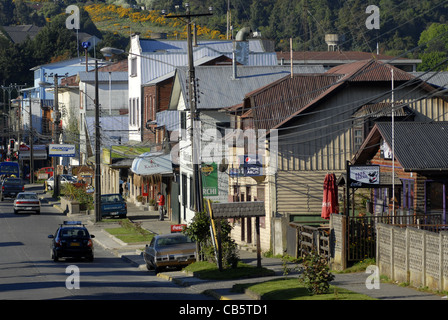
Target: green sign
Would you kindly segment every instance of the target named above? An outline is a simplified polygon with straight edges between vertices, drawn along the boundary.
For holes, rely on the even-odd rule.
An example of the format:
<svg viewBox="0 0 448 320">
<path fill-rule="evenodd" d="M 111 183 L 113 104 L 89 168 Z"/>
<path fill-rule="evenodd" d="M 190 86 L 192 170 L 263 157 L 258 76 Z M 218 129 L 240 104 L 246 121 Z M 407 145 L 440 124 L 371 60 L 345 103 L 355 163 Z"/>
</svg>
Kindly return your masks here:
<svg viewBox="0 0 448 320">
<path fill-rule="evenodd" d="M 201 172 L 202 174 L 202 181 L 203 195 L 204 197 L 211 196 L 217 196 L 218 194 L 218 176 L 217 165 L 216 163 L 212 163 L 210 164 L 202 164 Z"/>
</svg>

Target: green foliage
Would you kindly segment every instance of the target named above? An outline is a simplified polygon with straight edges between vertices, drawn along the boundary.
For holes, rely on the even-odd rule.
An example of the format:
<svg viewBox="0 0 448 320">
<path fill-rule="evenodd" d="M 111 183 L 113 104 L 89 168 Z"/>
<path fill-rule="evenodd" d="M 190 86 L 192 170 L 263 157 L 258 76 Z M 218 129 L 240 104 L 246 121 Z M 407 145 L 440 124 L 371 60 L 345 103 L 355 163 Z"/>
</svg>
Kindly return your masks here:
<svg viewBox="0 0 448 320">
<path fill-rule="evenodd" d="M 328 293 L 330 286 L 330 282 L 334 279 L 334 275 L 329 272 L 328 261 L 314 252 L 312 252 L 306 256 L 303 261 L 303 272 L 301 278 L 305 286 L 311 293 L 316 295 L 320 294 L 324 294 Z"/>
<path fill-rule="evenodd" d="M 86 210 L 84 209 L 90 210 L 94 209 L 93 200 L 93 196 L 91 193 L 87 193 L 84 187 L 78 187 L 73 184 L 69 183 L 68 183 L 66 184 L 61 185 L 61 193 L 65 195 L 64 196 L 69 198 L 70 200 L 74 200 L 78 201 L 82 210 Z"/>
<path fill-rule="evenodd" d="M 207 260 L 216 262 L 215 251 L 212 240 L 210 230 L 211 221 L 208 214 L 204 212 L 197 212 L 194 217 L 184 232 L 187 235 L 198 244 L 200 255 L 204 257 Z M 236 267 L 239 259 L 238 256 L 236 242 L 230 237 L 231 228 L 230 224 L 225 220 L 216 220 L 215 224 L 217 228 L 221 227 L 221 239 L 223 268 L 233 267 L 232 268 Z"/>
</svg>

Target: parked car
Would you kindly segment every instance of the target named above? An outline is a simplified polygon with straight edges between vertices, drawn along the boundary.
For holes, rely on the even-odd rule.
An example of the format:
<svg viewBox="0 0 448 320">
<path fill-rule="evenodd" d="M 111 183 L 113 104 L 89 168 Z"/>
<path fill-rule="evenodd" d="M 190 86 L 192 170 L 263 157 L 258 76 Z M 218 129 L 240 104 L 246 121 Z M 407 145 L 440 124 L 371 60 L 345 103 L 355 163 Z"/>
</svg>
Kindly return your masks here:
<svg viewBox="0 0 448 320">
<path fill-rule="evenodd" d="M 37 214 L 40 214 L 41 207 L 41 203 L 39 199 L 37 194 L 34 192 L 22 192 L 20 193 L 19 193 L 14 201 L 14 206 L 13 204 L 14 212 L 15 214 L 19 212 L 20 211 L 33 211 Z"/>
<path fill-rule="evenodd" d="M 11 178 L 7 178 L 2 182 L 1 193 L 1 201 L 8 197 L 11 198 L 15 198 L 18 193 L 26 191 L 25 190 L 25 185 L 22 179 L 18 178 L 13 178 L 9 177 Z"/>
<path fill-rule="evenodd" d="M 64 174 L 58 176 L 60 180 L 60 185 L 67 183 L 76 183 L 77 181 L 76 177 L 75 177 L 71 175 Z M 54 188 L 54 176 L 53 176 L 46 180 L 47 188 L 49 190 L 53 190 Z"/>
<path fill-rule="evenodd" d="M 85 258 L 92 262 L 94 258 L 94 250 L 93 241 L 94 235 L 89 233 L 86 227 L 79 221 L 65 221 L 57 230 L 54 235 L 50 235 L 47 237 L 51 239 L 50 250 L 51 248 L 51 259 L 56 262 L 61 258 Z"/>
<path fill-rule="evenodd" d="M 173 234 L 156 235 L 146 247 L 144 253 L 144 258 L 148 270 L 155 269 L 156 274 L 162 269 L 168 267 L 181 267 L 186 266 L 196 261 L 196 243 L 187 236 L 179 233 L 171 233 Z"/>
<path fill-rule="evenodd" d="M 102 217 L 111 216 L 116 216 L 120 218 L 125 218 L 127 214 L 127 203 L 120 194 L 106 194 L 101 196 L 101 213 Z"/>
<path fill-rule="evenodd" d="M 54 168 L 52 167 L 43 167 L 36 171 L 35 172 L 35 178 L 39 180 L 40 179 L 47 179 L 53 176 L 54 170 Z"/>
</svg>

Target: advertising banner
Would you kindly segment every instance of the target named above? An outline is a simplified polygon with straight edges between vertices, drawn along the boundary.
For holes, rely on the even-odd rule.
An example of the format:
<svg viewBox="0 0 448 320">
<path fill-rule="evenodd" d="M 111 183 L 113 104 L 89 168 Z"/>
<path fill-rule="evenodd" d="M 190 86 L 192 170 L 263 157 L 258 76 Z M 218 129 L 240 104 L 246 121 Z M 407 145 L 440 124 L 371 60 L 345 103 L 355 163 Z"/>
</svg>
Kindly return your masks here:
<svg viewBox="0 0 448 320">
<path fill-rule="evenodd" d="M 34 145 L 33 148 L 33 159 L 36 160 L 43 160 L 47 159 L 47 154 L 46 145 Z M 19 148 L 19 158 L 22 160 L 30 160 L 31 156 L 30 147 L 27 145 L 21 145 Z"/>
<path fill-rule="evenodd" d="M 50 144 L 49 147 L 49 157 L 74 157 L 76 153 L 75 145 L 65 144 Z"/>
<path fill-rule="evenodd" d="M 366 188 L 373 187 L 380 184 L 380 171 L 379 166 L 373 165 L 368 165 L 364 166 L 349 166 L 349 187 L 364 187 Z"/>
<path fill-rule="evenodd" d="M 213 162 L 214 163 L 208 164 L 202 164 L 202 169 L 201 167 L 202 175 L 202 184 L 203 194 L 205 197 L 210 196 L 217 196 L 218 194 L 218 177 L 217 164 Z"/>
</svg>

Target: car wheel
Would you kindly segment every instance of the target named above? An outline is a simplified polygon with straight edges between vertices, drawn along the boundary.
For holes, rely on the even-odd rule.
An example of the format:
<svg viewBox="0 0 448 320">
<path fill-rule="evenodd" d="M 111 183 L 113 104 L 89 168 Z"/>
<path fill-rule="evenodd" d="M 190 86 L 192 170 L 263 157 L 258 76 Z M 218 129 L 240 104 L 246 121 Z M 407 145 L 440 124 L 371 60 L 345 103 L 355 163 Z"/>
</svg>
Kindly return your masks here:
<svg viewBox="0 0 448 320">
<path fill-rule="evenodd" d="M 40 215 L 40 210 L 36 211 L 36 214 L 39 215 Z"/>
<path fill-rule="evenodd" d="M 47 187 L 48 190 L 53 190 L 53 189 L 49 184 Z"/>
<path fill-rule="evenodd" d="M 146 266 L 146 267 L 148 271 L 152 271 L 154 269 L 153 266 L 147 263 Z"/>
<path fill-rule="evenodd" d="M 18 212 L 18 210 L 14 209 L 14 214 L 17 214 Z"/>
<path fill-rule="evenodd" d="M 57 262 L 59 260 L 57 255 L 52 251 L 51 256 L 51 257 L 54 262 Z"/>
<path fill-rule="evenodd" d="M 93 255 L 88 257 L 87 258 L 87 259 L 89 262 L 93 262 L 94 260 L 94 256 Z"/>
</svg>

